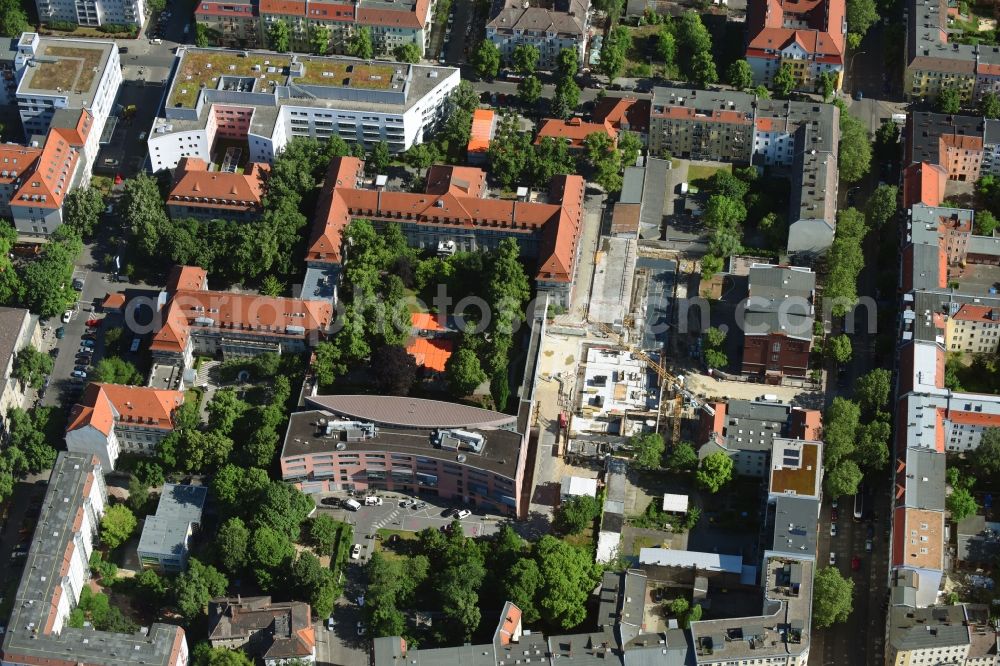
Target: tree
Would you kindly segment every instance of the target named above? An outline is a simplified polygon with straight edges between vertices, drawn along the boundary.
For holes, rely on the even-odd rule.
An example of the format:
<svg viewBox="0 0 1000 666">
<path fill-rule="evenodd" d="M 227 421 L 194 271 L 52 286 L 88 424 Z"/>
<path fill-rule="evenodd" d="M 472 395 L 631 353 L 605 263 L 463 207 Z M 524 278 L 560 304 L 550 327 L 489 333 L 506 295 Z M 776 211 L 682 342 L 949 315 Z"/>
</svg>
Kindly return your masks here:
<svg viewBox="0 0 1000 666">
<path fill-rule="evenodd" d="M 771 100 L 770 92 L 764 85 L 759 85 L 753 90 L 753 94 L 760 100 Z"/>
<path fill-rule="evenodd" d="M 712 348 L 719 348 L 723 343 L 727 335 L 725 331 L 713 326 L 705 330 L 704 335 L 705 343 Z"/>
<path fill-rule="evenodd" d="M 266 526 L 261 526 L 254 530 L 251 537 L 248 555 L 249 565 L 259 586 L 265 591 L 275 589 L 295 554 L 295 549 L 287 534 Z"/>
<path fill-rule="evenodd" d="M 119 357 L 106 357 L 100 360 L 92 373 L 92 378 L 95 382 L 129 385 L 141 385 L 143 381 L 142 376 L 133 364 Z"/>
<path fill-rule="evenodd" d="M 855 396 L 866 410 L 872 412 L 882 409 L 888 405 L 891 389 L 891 373 L 888 369 L 876 368 L 864 375 L 857 377 L 855 384 Z"/>
<path fill-rule="evenodd" d="M 0 35 L 8 37 L 16 37 L 31 30 L 27 14 L 22 7 L 22 3 L 18 0 L 0 0 Z"/>
<path fill-rule="evenodd" d="M 313 29 L 310 39 L 310 44 L 314 53 L 324 55 L 328 52 L 331 35 L 331 31 L 329 27 L 322 25 L 316 25 Z"/>
<path fill-rule="evenodd" d="M 330 552 L 337 534 L 338 528 L 337 521 L 325 514 L 321 514 L 311 519 L 308 527 L 309 538 L 315 547 L 317 551 L 323 554 Z"/>
<path fill-rule="evenodd" d="M 366 170 L 370 175 L 385 174 L 391 162 L 391 157 L 388 145 L 386 141 L 382 140 L 374 145 L 366 163 Z"/>
<path fill-rule="evenodd" d="M 299 537 L 300 525 L 316 506 L 313 499 L 294 486 L 278 481 L 272 481 L 263 492 L 258 505 L 255 510 L 254 521 L 255 526 L 269 526 L 287 535 L 291 539 L 296 541 Z"/>
<path fill-rule="evenodd" d="M 571 78 L 575 76 L 579 69 L 578 52 L 573 48 L 562 48 L 557 58 L 557 64 L 558 74 L 561 79 Z"/>
<path fill-rule="evenodd" d="M 273 22 L 267 32 L 268 41 L 272 49 L 279 52 L 286 52 L 290 50 L 290 28 L 284 20 L 280 19 Z"/>
<path fill-rule="evenodd" d="M 501 62 L 501 54 L 495 44 L 490 39 L 483 39 L 473 56 L 472 63 L 475 69 L 477 76 L 481 79 L 492 80 L 497 76 Z"/>
<path fill-rule="evenodd" d="M 712 233 L 709 240 L 708 249 L 711 254 L 720 257 L 728 257 L 742 252 L 741 234 L 739 228 L 731 227 L 717 227 Z"/>
<path fill-rule="evenodd" d="M 710 229 L 730 228 L 737 227 L 743 223 L 747 215 L 746 207 L 741 200 L 720 194 L 714 194 L 708 198 L 703 217 L 704 222 Z"/>
<path fill-rule="evenodd" d="M 580 93 L 580 89 L 574 79 L 567 77 L 557 82 L 551 105 L 551 114 L 556 117 L 564 118 L 569 116 L 579 105 Z"/>
<path fill-rule="evenodd" d="M 218 551 L 219 562 L 225 570 L 231 573 L 238 573 L 246 563 L 250 536 L 250 532 L 243 520 L 238 517 L 232 517 L 225 521 L 219 529 L 215 539 Z"/>
<path fill-rule="evenodd" d="M 535 75 L 529 75 L 522 80 L 518 85 L 518 95 L 523 104 L 527 106 L 534 106 L 541 97 L 542 88 L 541 83 Z"/>
<path fill-rule="evenodd" d="M 568 629 L 581 623 L 587 615 L 586 605 L 589 595 L 599 579 L 601 569 L 593 560 L 591 554 L 550 535 L 545 535 L 536 544 L 534 552 L 542 582 L 538 589 L 539 612 L 543 621 L 551 626 Z"/>
<path fill-rule="evenodd" d="M 837 84 L 837 76 L 834 72 L 824 71 L 819 74 L 818 88 L 822 95 L 825 102 L 829 102 L 836 90 Z"/>
<path fill-rule="evenodd" d="M 187 570 L 179 574 L 175 580 L 174 589 L 176 604 L 179 612 L 190 621 L 202 613 L 211 599 L 225 594 L 228 587 L 228 579 L 213 566 L 204 564 L 196 558 L 189 558 Z"/>
<path fill-rule="evenodd" d="M 695 477 L 699 486 L 713 493 L 717 492 L 727 483 L 731 480 L 733 473 L 733 461 L 726 453 L 717 452 L 707 455 L 700 463 Z"/>
<path fill-rule="evenodd" d="M 723 352 L 717 349 L 707 349 L 704 353 L 705 362 L 707 367 L 713 369 L 721 369 L 727 367 L 729 363 L 728 356 Z"/>
<path fill-rule="evenodd" d="M 530 44 L 520 44 L 514 50 L 512 56 L 512 64 L 516 71 L 523 76 L 530 76 L 535 72 L 539 59 L 540 54 L 538 48 Z"/>
<path fill-rule="evenodd" d="M 536 622 L 541 618 L 536 603 L 539 588 L 544 584 L 537 564 L 533 559 L 521 558 L 516 561 L 506 572 L 502 579 L 504 598 L 509 600 L 520 608 L 522 621 L 531 623 Z"/>
<path fill-rule="evenodd" d="M 845 579 L 836 567 L 831 566 L 822 568 L 815 573 L 813 585 L 813 624 L 818 628 L 828 627 L 835 623 L 845 622 L 851 613 L 854 584 L 853 580 Z"/>
<path fill-rule="evenodd" d="M 134 514 L 125 505 L 117 504 L 108 508 L 101 520 L 101 541 L 111 550 L 116 549 L 130 538 L 137 525 L 137 521 Z"/>
<path fill-rule="evenodd" d="M 602 132 L 593 132 L 583 140 L 588 162 L 597 170 L 594 180 L 609 192 L 620 191 L 622 185 L 621 170 L 622 172 L 621 154 L 615 147 L 614 143 L 610 136 Z"/>
<path fill-rule="evenodd" d="M 946 497 L 946 506 L 951 515 L 951 520 L 955 522 L 959 522 L 971 516 L 975 515 L 978 511 L 979 507 L 971 492 L 964 488 L 953 489 L 951 494 Z"/>
<path fill-rule="evenodd" d="M 195 23 L 195 45 L 201 48 L 209 47 L 211 42 L 209 34 L 210 30 L 208 26 L 202 23 Z"/>
<path fill-rule="evenodd" d="M 846 5 L 846 13 L 847 27 L 849 32 L 863 37 L 868 31 L 879 19 L 879 13 L 874 0 L 849 0 Z"/>
<path fill-rule="evenodd" d="M 1000 428 L 991 427 L 986 429 L 981 436 L 979 447 L 972 451 L 970 456 L 975 470 L 983 476 L 997 476 L 1000 472 Z"/>
<path fill-rule="evenodd" d="M 373 58 L 374 54 L 374 50 L 370 27 L 364 26 L 357 30 L 350 40 L 348 46 L 348 50 L 349 54 L 360 59 L 369 60 Z"/>
<path fill-rule="evenodd" d="M 710 279 L 717 273 L 723 270 L 724 258 L 709 254 L 703 256 L 701 260 L 701 270 L 702 278 L 706 280 Z"/>
<path fill-rule="evenodd" d="M 648 433 L 631 437 L 629 445 L 633 452 L 633 465 L 640 469 L 654 470 L 660 468 L 663 454 L 665 449 L 665 443 L 662 436 L 658 433 Z"/>
<path fill-rule="evenodd" d="M 417 366 L 415 358 L 407 352 L 404 347 L 396 345 L 383 345 L 374 351 L 371 358 L 371 370 L 376 387 L 381 394 L 403 396 L 408 395 L 417 375 Z"/>
<path fill-rule="evenodd" d="M 681 15 L 680 20 L 673 23 L 679 53 L 682 57 L 680 65 L 689 80 L 696 81 L 700 76 L 695 66 L 705 66 L 706 55 L 711 58 L 712 44 L 711 35 L 702 23 L 700 15 L 696 11 L 688 10 Z M 712 68 L 714 72 L 714 61 Z"/>
<path fill-rule="evenodd" d="M 161 605 L 168 590 L 167 583 L 154 569 L 144 569 L 134 578 L 137 590 L 146 606 L 156 609 Z"/>
<path fill-rule="evenodd" d="M 243 652 L 222 647 L 213 648 L 207 641 L 196 645 L 192 651 L 192 657 L 191 662 L 192 666 L 253 666 L 254 662 Z"/>
<path fill-rule="evenodd" d="M 845 334 L 841 334 L 828 339 L 827 352 L 827 356 L 839 364 L 845 364 L 849 362 L 853 354 L 851 342 L 850 338 Z"/>
<path fill-rule="evenodd" d="M 847 183 L 852 183 L 857 181 L 867 173 L 870 167 L 872 148 L 867 129 L 861 122 L 846 112 L 841 112 L 840 116 L 841 136 L 838 160 L 841 179 Z"/>
<path fill-rule="evenodd" d="M 626 26 L 614 26 L 605 40 L 601 49 L 599 66 L 601 71 L 613 81 L 624 70 L 627 59 L 627 55 L 631 48 L 631 34 Z"/>
<path fill-rule="evenodd" d="M 566 142 L 554 137 L 543 137 L 531 153 L 527 170 L 530 175 L 531 182 L 537 187 L 546 187 L 555 175 L 562 174 L 571 174 L 576 172 L 576 157 L 571 154 L 569 146 Z"/>
<path fill-rule="evenodd" d="M 57 453 L 49 442 L 48 427 L 51 408 L 43 407 L 36 407 L 29 412 L 16 406 L 8 411 L 6 424 L 9 444 L 5 451 L 4 458 L 9 467 L 3 468 L 16 476 L 39 472 L 52 466 Z M 6 481 L 2 485 L 6 487 Z"/>
<path fill-rule="evenodd" d="M 624 167 L 633 166 L 635 165 L 642 149 L 642 145 L 641 140 L 637 134 L 629 131 L 624 131 L 619 134 L 617 147 L 621 154 L 621 162 Z"/>
<path fill-rule="evenodd" d="M 487 379 L 486 373 L 482 370 L 478 356 L 473 350 L 462 347 L 447 360 L 445 366 L 445 373 L 451 394 L 457 398 L 464 397 L 470 394 Z"/>
<path fill-rule="evenodd" d="M 793 72 L 791 64 L 787 62 L 783 62 L 774 76 L 772 88 L 774 92 L 778 97 L 787 98 L 795 88 L 797 84 L 796 78 Z"/>
<path fill-rule="evenodd" d="M 949 114 L 958 114 L 961 110 L 961 93 L 957 87 L 942 87 L 937 99 L 936 104 L 937 109 L 940 113 Z"/>
<path fill-rule="evenodd" d="M 129 478 L 127 505 L 133 512 L 138 513 L 142 512 L 148 500 L 149 496 L 148 487 L 137 477 L 133 475 Z"/>
<path fill-rule="evenodd" d="M 92 188 L 78 188 L 71 191 L 64 200 L 63 217 L 64 223 L 74 228 L 82 238 L 90 238 L 94 232 L 104 209 L 104 199 L 100 191 Z"/>
<path fill-rule="evenodd" d="M 753 87 L 753 73 L 748 61 L 743 59 L 733 61 L 727 69 L 726 80 L 730 85 L 739 90 L 744 90 Z"/>
<path fill-rule="evenodd" d="M 858 464 L 876 470 L 882 470 L 889 461 L 889 441 L 891 434 L 891 429 L 888 421 L 877 419 L 860 427 L 857 444 L 854 454 L 854 458 Z"/>
<path fill-rule="evenodd" d="M 411 42 L 407 42 L 398 46 L 394 49 L 394 57 L 397 61 L 414 64 L 419 62 L 421 58 L 420 48 L 415 44 Z"/>
<path fill-rule="evenodd" d="M 562 502 L 556 511 L 554 523 L 559 530 L 565 534 L 577 534 L 593 524 L 601 511 L 601 506 L 593 496 L 583 495 L 574 497 Z"/>
<path fill-rule="evenodd" d="M 860 419 L 860 409 L 859 404 L 841 397 L 835 397 L 826 413 L 824 421 L 824 465 L 829 466 L 834 465 L 850 456 L 854 450 Z"/>
<path fill-rule="evenodd" d="M 133 475 L 140 480 L 140 482 L 148 488 L 157 487 L 161 486 L 164 482 L 164 476 L 162 467 L 153 461 L 141 460 L 137 462 L 133 471 Z"/>
<path fill-rule="evenodd" d="M 716 69 L 715 60 L 710 51 L 701 51 L 693 55 L 690 65 L 692 81 L 697 85 L 701 87 L 706 87 L 711 84 L 718 82 L 718 74 Z"/>
<path fill-rule="evenodd" d="M 993 236 L 996 228 L 1000 224 L 994 214 L 987 210 L 980 210 L 975 212 L 974 219 L 975 233 L 986 236 Z"/>
<path fill-rule="evenodd" d="M 231 434 L 234 424 L 249 410 L 249 405 L 238 397 L 236 391 L 231 388 L 216 390 L 207 407 L 209 428 L 227 436 Z"/>
<path fill-rule="evenodd" d="M 881 184 L 874 190 L 868 200 L 866 208 L 866 221 L 869 227 L 876 229 L 880 228 L 895 214 L 897 203 L 898 187 L 891 185 Z"/>
<path fill-rule="evenodd" d="M 664 24 L 657 33 L 656 42 L 656 52 L 660 60 L 664 62 L 668 69 L 674 66 L 677 54 L 677 42 L 671 24 Z"/>
<path fill-rule="evenodd" d="M 692 470 L 698 466 L 698 455 L 692 443 L 687 441 L 681 441 L 674 446 L 668 459 L 668 467 L 675 471 L 687 471 Z"/>
<path fill-rule="evenodd" d="M 220 432 L 195 430 L 179 431 L 175 429 L 159 444 L 161 459 L 165 462 L 174 461 L 173 465 L 188 473 L 208 472 L 223 464 L 228 458 L 234 446 L 233 440 Z"/>
<path fill-rule="evenodd" d="M 255 468 L 244 468 L 231 464 L 224 464 L 215 475 L 212 482 L 212 490 L 214 497 L 229 510 L 240 508 L 247 508 L 256 503 L 258 497 L 265 489 L 269 487 L 271 482 L 264 470 Z"/>
<path fill-rule="evenodd" d="M 32 345 L 28 345 L 16 353 L 13 368 L 13 376 L 26 386 L 37 388 L 41 386 L 46 376 L 51 374 L 54 363 L 53 358 L 47 354 L 38 351 Z"/>
<path fill-rule="evenodd" d="M 826 493 L 833 498 L 856 494 L 859 485 L 863 479 L 863 475 L 857 464 L 852 460 L 843 460 L 826 469 L 825 478 Z"/>
<path fill-rule="evenodd" d="M 1000 118 L 1000 96 L 992 92 L 987 92 L 982 97 L 979 104 L 979 108 L 980 114 L 989 119 L 996 119 Z"/>
</svg>

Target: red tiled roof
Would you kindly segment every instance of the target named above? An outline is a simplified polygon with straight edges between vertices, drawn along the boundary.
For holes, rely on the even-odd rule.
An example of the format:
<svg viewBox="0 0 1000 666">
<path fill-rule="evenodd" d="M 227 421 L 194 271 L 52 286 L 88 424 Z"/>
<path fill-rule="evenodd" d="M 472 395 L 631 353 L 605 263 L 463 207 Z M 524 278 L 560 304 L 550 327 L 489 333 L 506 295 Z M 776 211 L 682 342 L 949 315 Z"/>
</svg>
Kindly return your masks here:
<svg viewBox="0 0 1000 666">
<path fill-rule="evenodd" d="M 584 140 L 591 134 L 596 133 L 607 134 L 613 141 L 617 141 L 617 130 L 608 122 L 594 123 L 584 122 L 578 118 L 571 118 L 567 120 L 559 119 L 546 119 L 539 130 L 535 140 L 537 146 L 545 137 L 569 139 L 571 148 L 582 148 Z"/>
<path fill-rule="evenodd" d="M 79 404 L 75 405 L 71 412 L 67 431 L 72 431 L 88 425 L 93 426 L 108 437 L 115 422 L 134 423 L 143 427 L 169 430 L 173 430 L 173 413 L 184 402 L 184 393 L 179 391 L 163 390 L 148 387 L 93 383 L 87 387 Z"/>
<path fill-rule="evenodd" d="M 414 357 L 418 366 L 438 372 L 444 372 L 446 364 L 453 352 L 454 344 L 452 340 L 440 338 L 426 338 L 418 336 L 411 340 L 406 349 L 408 353 Z"/>
<path fill-rule="evenodd" d="M 328 302 L 200 290 L 179 290 L 172 293 L 160 329 L 156 332 L 150 345 L 150 350 L 180 353 L 185 349 L 190 335 L 190 329 L 197 319 L 199 329 L 216 329 L 229 330 L 242 335 L 281 336 L 296 338 L 325 331 L 333 321 L 332 303 Z"/>
<path fill-rule="evenodd" d="M 947 415 L 948 420 L 954 423 L 964 425 L 972 425 L 986 427 L 996 427 L 1000 426 L 1000 415 L 980 412 L 960 411 L 951 410 Z"/>
<path fill-rule="evenodd" d="M 175 175 L 173 187 L 168 197 L 168 206 L 172 204 L 222 211 L 260 211 L 263 192 L 263 174 L 271 169 L 268 164 L 251 163 L 243 174 L 216 171 L 208 172 L 206 162 L 200 158 L 186 157 L 179 161 Z"/>
<path fill-rule="evenodd" d="M 988 76 L 1000 76 L 1000 64 L 977 63 L 977 74 Z"/>
<path fill-rule="evenodd" d="M 648 131 L 651 106 L 650 100 L 640 100 L 630 97 L 619 98 L 615 97 L 604 97 L 597 104 L 593 113 L 593 117 L 597 123 L 608 123 L 613 127 L 619 130 L 625 129 L 643 134 Z"/>
<path fill-rule="evenodd" d="M 306 2 L 303 0 L 260 0 L 259 5 L 259 10 L 261 15 L 272 14 L 295 16 L 306 16 Z"/>
<path fill-rule="evenodd" d="M 844 35 L 842 31 L 846 9 L 846 0 L 762 0 L 749 3 L 747 22 L 749 38 L 747 56 L 780 59 L 778 52 L 794 42 L 810 55 L 820 55 L 832 58 L 835 63 L 842 63 L 845 50 Z M 806 27 L 786 27 L 786 20 L 792 22 Z"/>
<path fill-rule="evenodd" d="M 487 152 L 493 133 L 493 123 L 495 116 L 495 112 L 491 109 L 476 109 L 473 114 L 469 144 L 468 142 L 467 152 Z"/>
<path fill-rule="evenodd" d="M 994 322 L 990 315 L 994 308 L 987 306 L 964 304 L 959 309 L 954 315 L 953 318 L 958 321 L 965 321 Z"/>
<path fill-rule="evenodd" d="M 0 144 L 0 184 L 9 184 L 30 172 L 32 166 L 41 154 L 41 148 L 11 144 Z"/>
<path fill-rule="evenodd" d="M 941 166 L 924 162 L 912 164 L 904 170 L 903 183 L 903 207 L 909 209 L 917 203 L 922 203 L 928 206 L 939 206 L 943 200 L 948 176 L 947 171 Z"/>
<path fill-rule="evenodd" d="M 179 290 L 200 290 L 207 289 L 207 271 L 197 266 L 184 266 L 176 265 L 172 270 L 167 282 L 166 291 L 171 292 Z"/>
<path fill-rule="evenodd" d="M 113 292 L 115 293 L 109 294 L 103 302 L 101 307 L 106 310 L 115 310 L 120 308 L 125 305 L 126 298 L 124 292 Z"/>
<path fill-rule="evenodd" d="M 411 314 L 411 325 L 414 330 L 419 331 L 444 332 L 448 331 L 439 321 L 437 315 L 426 313 L 415 312 Z"/>
<path fill-rule="evenodd" d="M 11 197 L 9 205 L 16 205 L 50 209 L 60 209 L 72 183 L 79 158 L 79 150 L 83 147 L 92 125 L 92 117 L 88 111 L 82 111 L 74 128 L 50 127 L 44 144 L 30 173 L 24 173 L 21 184 Z"/>
<path fill-rule="evenodd" d="M 539 279 L 566 282 L 570 281 L 582 216 L 585 181 L 578 175 L 556 176 L 550 184 L 549 203 L 527 202 L 481 198 L 478 183 L 486 177 L 481 170 L 472 168 L 437 166 L 428 171 L 428 188 L 435 192 L 413 193 L 356 189 L 357 175 L 363 170 L 363 163 L 353 158 L 338 158 L 331 164 L 318 206 L 313 235 L 307 253 L 307 262 L 340 263 L 340 236 L 352 218 L 371 218 L 389 221 L 405 220 L 412 224 L 457 227 L 492 227 L 510 234 L 540 233 L 539 252 L 540 260 Z"/>
<path fill-rule="evenodd" d="M 202 1 L 197 4 L 195 11 L 196 17 L 209 16 L 243 18 L 250 20 L 254 19 L 257 15 L 252 4 L 235 4 L 231 2 L 208 2 Z"/>
</svg>

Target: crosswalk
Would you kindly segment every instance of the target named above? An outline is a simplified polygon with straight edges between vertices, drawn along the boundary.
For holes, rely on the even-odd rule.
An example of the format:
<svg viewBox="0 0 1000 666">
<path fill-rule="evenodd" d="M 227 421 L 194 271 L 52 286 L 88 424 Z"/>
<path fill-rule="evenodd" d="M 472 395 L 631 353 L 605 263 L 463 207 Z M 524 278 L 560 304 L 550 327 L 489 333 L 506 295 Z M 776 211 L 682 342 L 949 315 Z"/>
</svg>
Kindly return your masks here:
<svg viewBox="0 0 1000 666">
<path fill-rule="evenodd" d="M 395 522 L 401 512 L 398 508 L 393 510 L 372 524 L 372 535 L 387 525 Z"/>
</svg>

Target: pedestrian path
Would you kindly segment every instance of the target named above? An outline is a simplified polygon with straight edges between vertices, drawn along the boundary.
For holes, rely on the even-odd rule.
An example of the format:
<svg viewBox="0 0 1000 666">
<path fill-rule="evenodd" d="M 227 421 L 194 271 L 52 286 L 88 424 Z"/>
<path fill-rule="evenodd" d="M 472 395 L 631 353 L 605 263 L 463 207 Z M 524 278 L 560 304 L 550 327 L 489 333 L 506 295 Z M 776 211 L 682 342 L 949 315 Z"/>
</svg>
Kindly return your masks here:
<svg viewBox="0 0 1000 666">
<path fill-rule="evenodd" d="M 210 374 L 212 369 L 220 365 L 220 362 L 215 360 L 208 361 L 204 361 L 198 369 L 195 384 L 195 386 L 205 386 L 209 384 Z"/>
</svg>

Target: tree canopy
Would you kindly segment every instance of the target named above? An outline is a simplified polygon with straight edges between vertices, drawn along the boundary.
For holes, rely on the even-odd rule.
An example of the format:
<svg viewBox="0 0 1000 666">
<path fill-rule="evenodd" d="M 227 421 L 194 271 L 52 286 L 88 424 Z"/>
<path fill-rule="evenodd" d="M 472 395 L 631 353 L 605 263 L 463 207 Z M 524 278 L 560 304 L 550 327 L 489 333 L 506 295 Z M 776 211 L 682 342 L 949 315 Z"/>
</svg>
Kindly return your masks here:
<svg viewBox="0 0 1000 666">
<path fill-rule="evenodd" d="M 853 580 L 844 578 L 835 566 L 819 568 L 814 577 L 813 588 L 813 623 L 818 628 L 825 628 L 837 623 L 845 622 L 850 615 L 853 609 L 852 601 L 854 584 Z"/>
<path fill-rule="evenodd" d="M 743 59 L 739 59 L 732 62 L 727 69 L 726 78 L 727 82 L 736 89 L 741 90 L 750 89 L 753 85 L 753 72 L 747 60 Z"/>
<path fill-rule="evenodd" d="M 137 527 L 137 520 L 134 514 L 125 505 L 116 504 L 109 507 L 101 519 L 101 540 L 109 549 L 114 550 L 129 539 Z"/>
<path fill-rule="evenodd" d="M 715 452 L 702 459 L 696 472 L 695 478 L 699 486 L 713 493 L 717 492 L 732 479 L 734 464 L 729 455 L 723 452 Z"/>
<path fill-rule="evenodd" d="M 562 502 L 555 513 L 555 526 L 562 532 L 566 534 L 576 534 L 581 532 L 587 527 L 591 525 L 601 512 L 601 506 L 594 497 L 587 495 L 573 497 Z"/>
<path fill-rule="evenodd" d="M 38 351 L 32 345 L 27 345 L 16 354 L 13 367 L 13 376 L 24 384 L 33 388 L 39 388 L 47 376 L 52 372 L 54 361 L 50 355 Z"/>
<path fill-rule="evenodd" d="M 665 443 L 663 437 L 658 433 L 647 433 L 633 436 L 629 442 L 629 447 L 634 451 L 633 464 L 640 469 L 654 470 L 660 468 L 663 454 L 665 450 Z"/>
</svg>

